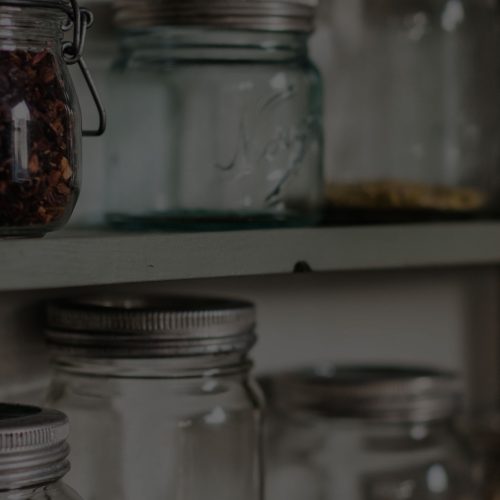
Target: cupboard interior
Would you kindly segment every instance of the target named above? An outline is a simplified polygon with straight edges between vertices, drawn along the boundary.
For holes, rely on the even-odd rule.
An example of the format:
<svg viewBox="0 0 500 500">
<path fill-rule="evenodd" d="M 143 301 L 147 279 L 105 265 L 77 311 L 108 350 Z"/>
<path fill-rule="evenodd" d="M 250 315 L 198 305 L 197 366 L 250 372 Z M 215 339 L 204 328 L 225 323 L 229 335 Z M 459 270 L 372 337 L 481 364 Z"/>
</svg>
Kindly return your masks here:
<svg viewBox="0 0 500 500">
<path fill-rule="evenodd" d="M 499 392 L 498 374 L 499 288 L 499 272 L 493 265 L 464 268 L 322 273 L 175 281 L 153 284 L 134 284 L 108 287 L 64 289 L 0 293 L 1 346 L 0 353 L 0 399 L 20 402 L 41 403 L 50 374 L 49 358 L 43 335 L 43 301 L 72 294 L 105 293 L 187 293 L 242 297 L 257 302 L 259 341 L 253 353 L 258 373 L 267 373 L 312 363 L 338 363 L 361 362 L 422 364 L 458 371 L 462 378 L 468 409 L 476 411 L 489 409 L 497 403 Z"/>
</svg>

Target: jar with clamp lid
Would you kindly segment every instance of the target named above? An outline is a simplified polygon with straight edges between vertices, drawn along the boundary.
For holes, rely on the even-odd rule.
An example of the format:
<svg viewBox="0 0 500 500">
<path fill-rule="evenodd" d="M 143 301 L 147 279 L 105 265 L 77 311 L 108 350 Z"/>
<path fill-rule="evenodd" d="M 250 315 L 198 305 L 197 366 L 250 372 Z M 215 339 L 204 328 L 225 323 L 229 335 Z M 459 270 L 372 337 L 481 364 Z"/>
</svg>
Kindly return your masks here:
<svg viewBox="0 0 500 500">
<path fill-rule="evenodd" d="M 53 410 L 46 410 L 30 406 L 25 406 L 6 404 L 0 404 L 0 500 L 82 500 L 79 496 L 62 482 L 63 476 L 69 471 L 69 463 L 68 459 L 69 449 L 66 439 L 68 435 L 68 421 L 66 415 Z"/>
<path fill-rule="evenodd" d="M 89 10 L 79 8 L 76 0 L 0 0 L 0 236 L 40 236 L 62 226 L 70 217 L 79 193 L 81 153 L 81 120 L 79 103 L 66 65 L 79 64 L 99 111 L 99 129 L 84 134 L 101 134 L 105 126 L 104 112 L 93 83 L 82 57 L 87 28 L 92 24 L 92 16 Z M 64 42 L 64 32 L 73 29 L 72 41 Z"/>
<path fill-rule="evenodd" d="M 122 32 L 121 53 L 115 64 L 112 95 L 109 101 L 111 112 L 107 219 L 115 226 L 138 228 L 224 229 L 237 227 L 311 224 L 317 220 L 322 197 L 322 106 L 321 77 L 308 56 L 307 40 L 312 30 L 315 10 L 309 0 L 233 1 L 170 0 L 135 2 L 118 0 L 116 21 Z"/>
<path fill-rule="evenodd" d="M 268 392 L 275 432 L 271 433 L 270 459 L 268 481 L 268 499 L 351 500 L 478 500 L 477 485 L 471 471 L 471 461 L 453 425 L 453 417 L 458 413 L 457 380 L 449 373 L 419 368 L 387 367 L 370 366 L 362 367 L 347 366 L 305 370 L 279 375 L 267 382 Z"/>
<path fill-rule="evenodd" d="M 49 397 L 50 404 L 68 414 L 72 423 L 71 443 L 75 468 L 69 476 L 69 483 L 89 499 L 122 500 L 156 500 L 160 498 L 190 500 L 262 500 L 261 451 L 261 409 L 260 396 L 253 381 L 248 353 L 255 341 L 255 311 L 253 305 L 247 302 L 209 298 L 157 297 L 105 297 L 56 303 L 49 308 L 47 335 L 52 348 L 55 374 Z"/>
</svg>

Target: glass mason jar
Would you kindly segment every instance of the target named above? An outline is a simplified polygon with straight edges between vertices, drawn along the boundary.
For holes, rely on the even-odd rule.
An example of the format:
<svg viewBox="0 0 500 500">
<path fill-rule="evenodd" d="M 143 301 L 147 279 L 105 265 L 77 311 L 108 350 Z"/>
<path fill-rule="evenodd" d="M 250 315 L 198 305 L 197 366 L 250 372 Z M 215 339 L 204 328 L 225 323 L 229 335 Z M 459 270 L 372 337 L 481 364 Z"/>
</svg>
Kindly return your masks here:
<svg viewBox="0 0 500 500">
<path fill-rule="evenodd" d="M 168 1 L 155 2 L 118 2 L 117 24 L 123 31 L 121 55 L 115 64 L 113 90 L 110 100 L 111 114 L 108 195 L 108 219 L 113 224 L 130 227 L 228 228 L 243 225 L 300 225 L 316 221 L 323 193 L 322 152 L 321 82 L 319 73 L 308 58 L 307 41 L 313 26 L 314 8 L 303 0 L 256 2 L 237 0 L 221 2 L 200 2 L 196 0 Z"/>
<path fill-rule="evenodd" d="M 68 413 L 72 423 L 71 443 L 75 468 L 69 476 L 69 482 L 90 500 L 156 500 L 160 499 L 203 500 L 261 500 L 261 420 L 260 397 L 250 373 L 251 363 L 246 354 L 255 341 L 255 311 L 251 303 L 217 299 L 152 297 L 146 298 L 102 298 L 58 303 L 48 309 L 48 337 L 53 349 L 55 376 L 49 396 L 50 404 Z"/>
<path fill-rule="evenodd" d="M 477 499 L 476 486 L 471 476 L 470 464 L 451 425 L 451 419 L 456 413 L 457 403 L 453 377 L 444 373 L 415 369 L 364 367 L 358 368 L 339 368 L 311 370 L 280 375 L 268 382 L 270 403 L 273 410 L 271 420 L 278 431 L 271 437 L 267 499 L 352 500 L 464 500 Z"/>
<path fill-rule="evenodd" d="M 66 442 L 68 434 L 68 421 L 65 415 L 59 412 L 51 410 L 44 410 L 36 407 L 5 404 L 0 404 L 0 500 L 82 500 L 79 496 L 62 482 L 63 477 L 70 468 L 68 460 L 69 448 Z"/>
<path fill-rule="evenodd" d="M 491 0 L 324 0 L 316 49 L 328 88 L 325 110 L 328 182 L 327 195 L 332 219 L 391 220 L 395 218 L 474 217 L 498 213 L 500 206 L 500 144 L 498 140 L 500 129 L 500 61 L 492 48 L 500 44 L 499 4 Z"/>
<path fill-rule="evenodd" d="M 95 90 L 81 58 L 86 30 L 93 20 L 89 11 L 79 9 L 75 0 L 71 3 L 60 0 L 43 2 L 36 0 L 0 0 L 0 236 L 40 236 L 63 225 L 70 216 L 78 197 L 81 154 L 81 119 L 78 101 L 66 65 L 79 63 L 96 98 Z M 73 42 L 63 42 L 63 35 L 76 19 Z"/>
</svg>

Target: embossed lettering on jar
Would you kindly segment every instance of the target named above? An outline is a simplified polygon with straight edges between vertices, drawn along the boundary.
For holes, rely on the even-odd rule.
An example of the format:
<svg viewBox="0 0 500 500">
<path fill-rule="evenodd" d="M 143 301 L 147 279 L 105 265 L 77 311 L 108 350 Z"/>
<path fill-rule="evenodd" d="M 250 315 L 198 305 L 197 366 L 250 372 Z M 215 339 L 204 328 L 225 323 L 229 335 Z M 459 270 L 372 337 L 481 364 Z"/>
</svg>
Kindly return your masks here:
<svg viewBox="0 0 500 500">
<path fill-rule="evenodd" d="M 122 55 L 115 65 L 115 82 L 111 105 L 112 111 L 108 217 L 111 222 L 120 225 L 222 227 L 243 224 L 297 224 L 313 222 L 316 218 L 322 192 L 322 132 L 320 75 L 308 58 L 307 43 L 315 10 L 303 2 L 249 2 L 238 0 L 227 2 L 207 2 L 183 1 L 183 10 L 175 0 L 154 3 L 119 2 L 117 22 L 123 28 Z"/>
</svg>

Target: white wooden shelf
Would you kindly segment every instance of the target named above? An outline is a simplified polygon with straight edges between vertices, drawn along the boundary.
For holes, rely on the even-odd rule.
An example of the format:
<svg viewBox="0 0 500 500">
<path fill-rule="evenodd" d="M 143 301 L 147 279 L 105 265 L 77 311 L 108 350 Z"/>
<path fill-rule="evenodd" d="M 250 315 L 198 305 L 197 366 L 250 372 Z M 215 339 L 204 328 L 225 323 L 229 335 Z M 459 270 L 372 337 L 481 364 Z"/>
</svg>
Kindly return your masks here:
<svg viewBox="0 0 500 500">
<path fill-rule="evenodd" d="M 500 264 L 500 223 L 451 223 L 270 230 L 192 233 L 157 233 L 62 232 L 39 239 L 0 240 L 0 291 L 8 291 L 201 278 L 291 273 L 299 262 L 306 262 L 312 270 L 318 272 L 464 265 Z"/>
</svg>

